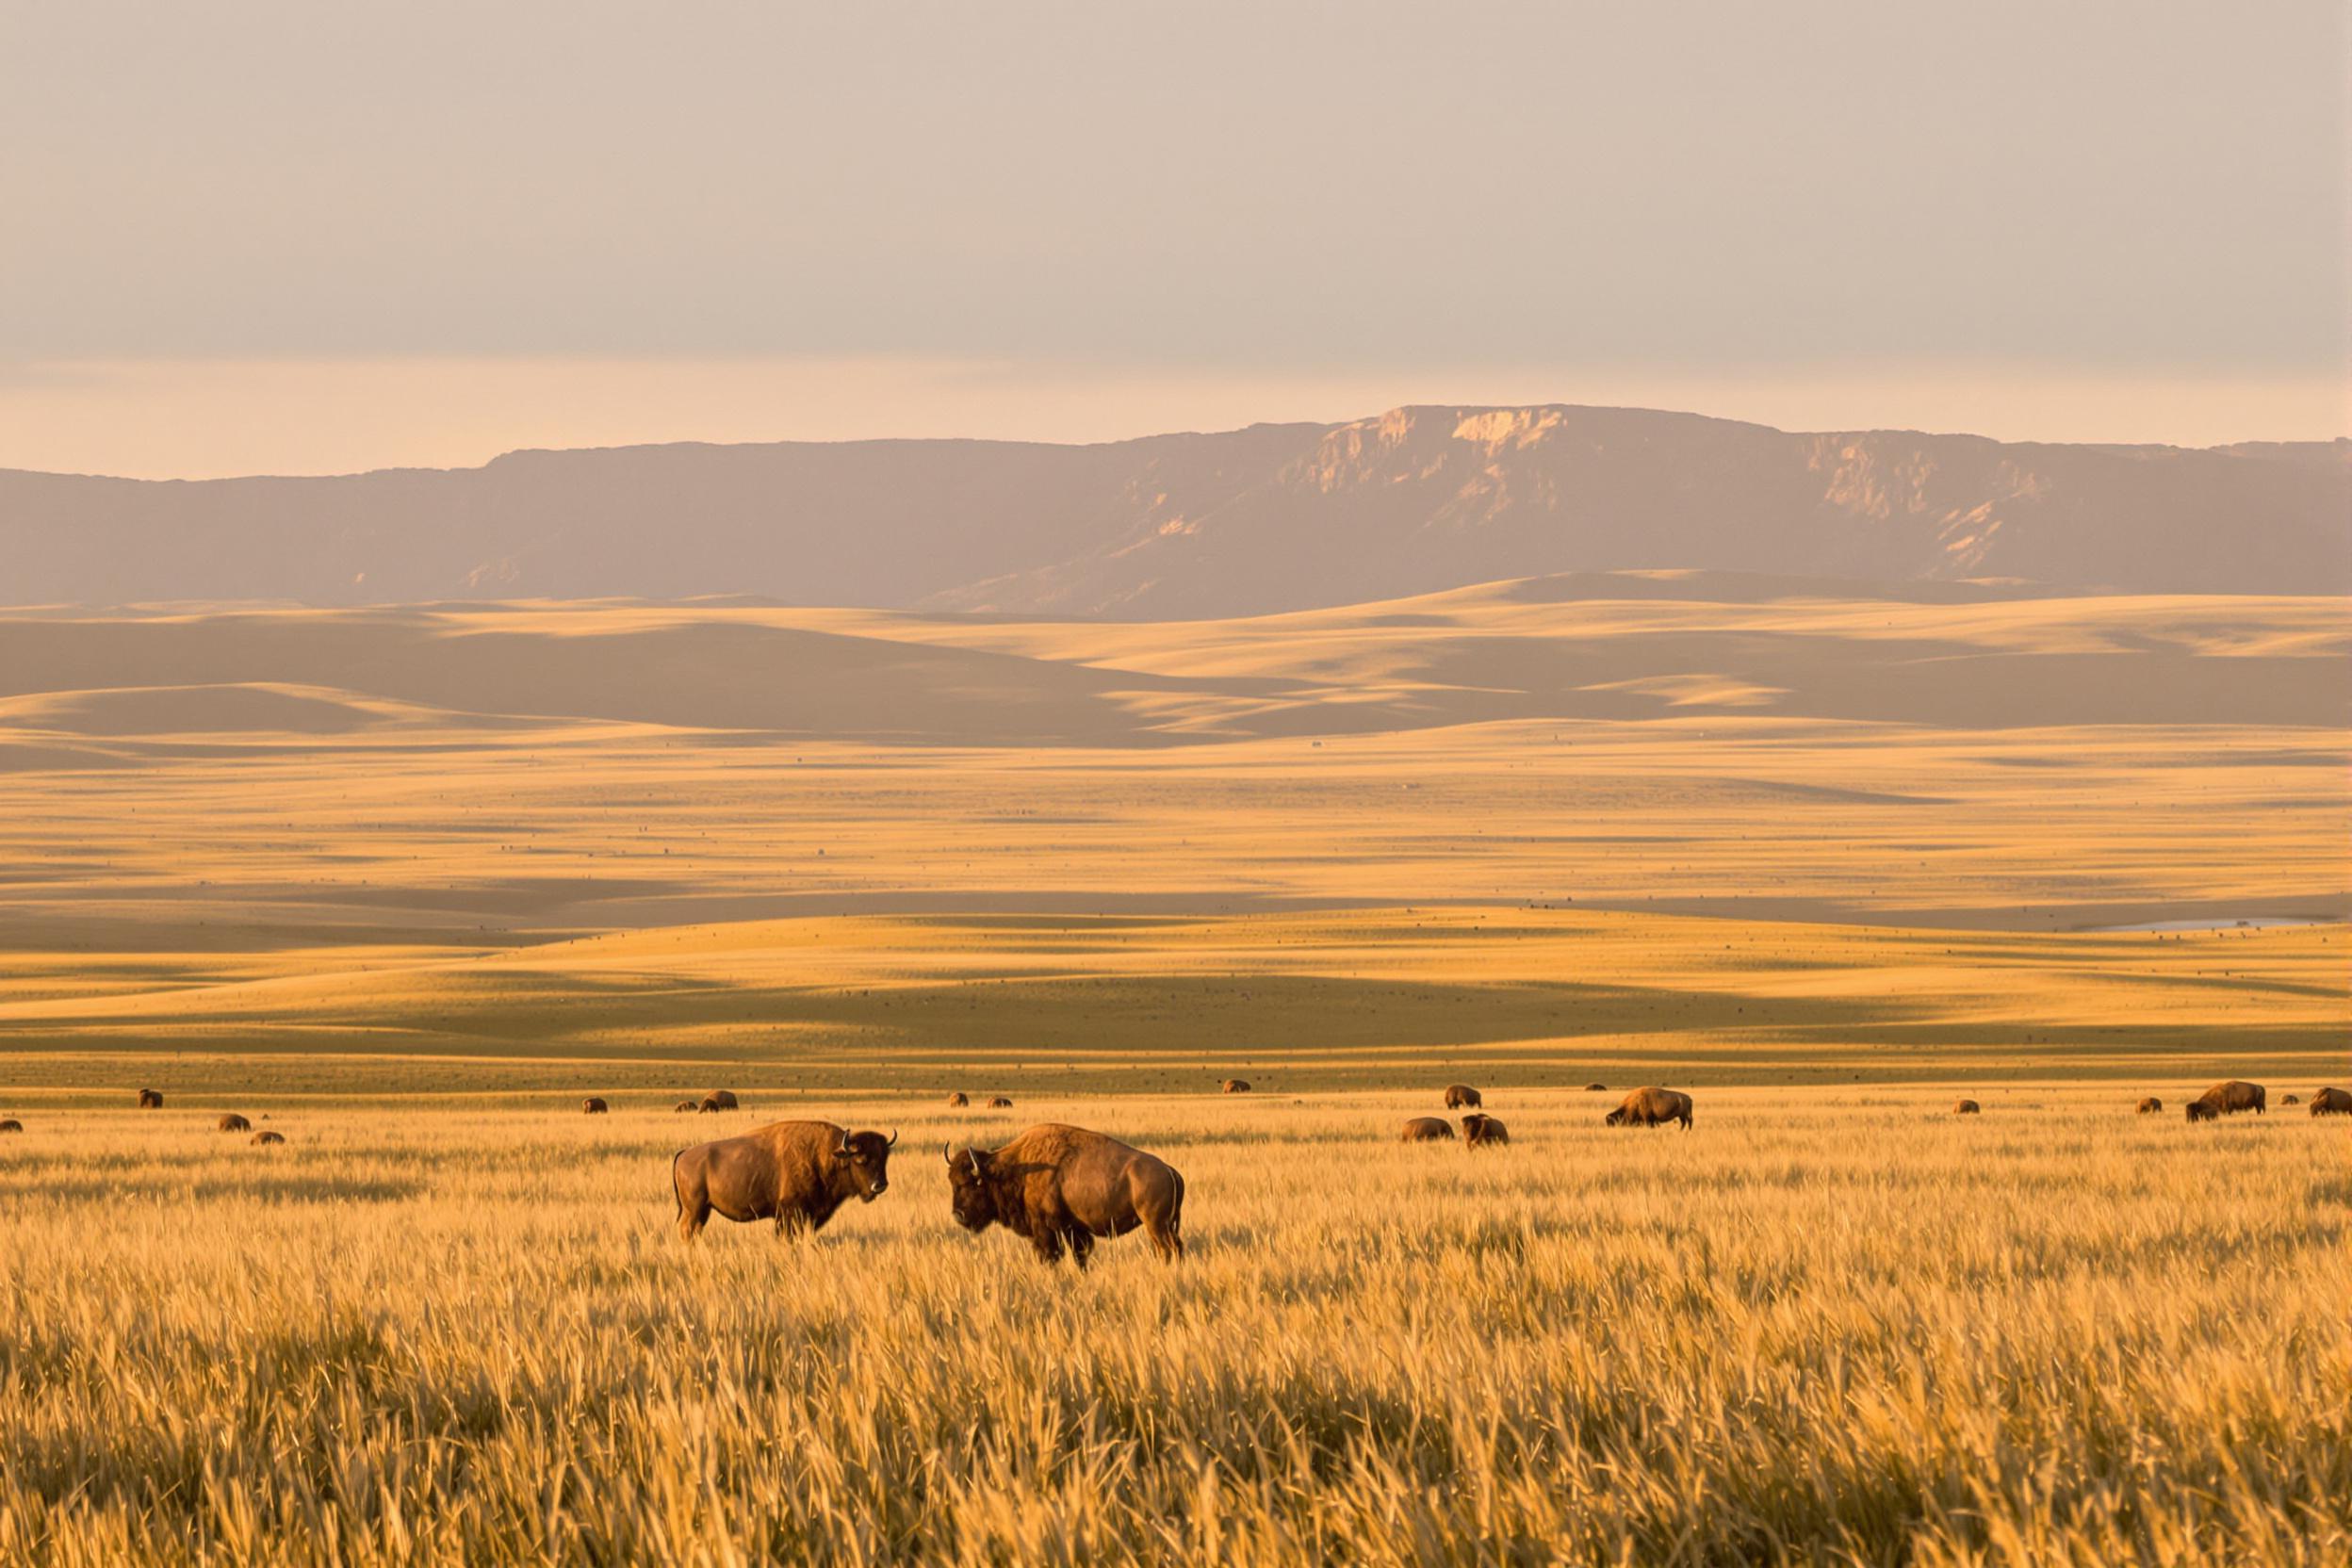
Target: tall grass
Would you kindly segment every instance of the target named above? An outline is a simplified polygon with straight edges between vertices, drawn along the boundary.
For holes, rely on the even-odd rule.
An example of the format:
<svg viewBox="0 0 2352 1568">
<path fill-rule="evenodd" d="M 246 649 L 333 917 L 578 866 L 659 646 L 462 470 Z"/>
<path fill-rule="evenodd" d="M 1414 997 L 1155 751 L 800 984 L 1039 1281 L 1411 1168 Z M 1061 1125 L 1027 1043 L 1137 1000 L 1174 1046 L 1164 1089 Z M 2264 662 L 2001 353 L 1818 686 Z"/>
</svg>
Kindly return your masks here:
<svg viewBox="0 0 2352 1568">
<path fill-rule="evenodd" d="M 1012 1119 L 879 1104 L 842 1107 L 860 1122 L 906 1127 L 890 1193 L 798 1247 L 721 1222 L 690 1250 L 670 1231 L 666 1155 L 718 1119 L 307 1110 L 274 1119 L 295 1141 L 273 1152 L 206 1133 L 199 1113 L 43 1115 L 0 1152 L 0 1558 L 9 1563 L 2344 1563 L 2352 1484 L 2352 1171 L 2343 1128 L 2288 1115 L 2205 1129 L 2136 1119 L 2115 1089 L 2036 1088 L 1964 1123 L 1936 1114 L 1948 1092 L 1705 1094 L 1695 1133 L 1605 1131 L 1599 1095 L 1494 1096 L 1518 1142 L 1493 1153 L 1385 1141 L 1417 1097 L 1024 1103 Z M 1090 1275 L 1041 1270 L 1021 1244 L 949 1226 L 939 1140 L 1007 1132 L 1036 1116 L 1084 1119 L 1163 1152 L 1186 1172 L 1188 1260 L 1164 1268 L 1133 1237 L 1104 1246 Z"/>
</svg>

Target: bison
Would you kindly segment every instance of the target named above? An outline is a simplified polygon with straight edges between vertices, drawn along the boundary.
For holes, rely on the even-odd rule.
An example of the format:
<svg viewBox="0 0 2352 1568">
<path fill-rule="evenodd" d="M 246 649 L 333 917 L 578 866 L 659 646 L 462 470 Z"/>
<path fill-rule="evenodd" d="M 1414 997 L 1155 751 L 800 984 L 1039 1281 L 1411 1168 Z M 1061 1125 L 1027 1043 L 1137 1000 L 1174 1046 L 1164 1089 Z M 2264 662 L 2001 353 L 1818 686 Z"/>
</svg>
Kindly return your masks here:
<svg viewBox="0 0 2352 1568">
<path fill-rule="evenodd" d="M 1251 1086 L 1248 1080 L 1233 1078 L 1222 1081 L 1220 1093 L 1229 1095 L 1248 1093 L 1251 1091 Z"/>
<path fill-rule="evenodd" d="M 140 1109 L 162 1108 L 164 1104 L 164 1097 L 160 1092 L 150 1088 L 142 1088 L 138 1094 L 138 1104 Z"/>
<path fill-rule="evenodd" d="M 1677 1120 L 1687 1132 L 1693 1126 L 1693 1102 L 1689 1094 L 1653 1086 L 1645 1086 L 1629 1092 L 1617 1107 L 1604 1118 L 1605 1124 L 1609 1126 L 1629 1125 L 1652 1127 Z"/>
<path fill-rule="evenodd" d="M 1181 1232 L 1184 1182 L 1180 1173 L 1160 1159 L 1102 1134 L 1066 1125 L 1038 1123 L 994 1151 L 944 1149 L 951 1184 L 952 1214 L 956 1223 L 976 1233 L 996 1223 L 1029 1240 L 1042 1264 L 1056 1264 L 1066 1246 L 1078 1267 L 1085 1269 L 1097 1238 L 1118 1236 L 1141 1227 L 1158 1258 L 1172 1262 L 1185 1252 Z"/>
<path fill-rule="evenodd" d="M 2202 1094 L 2196 1102 L 2210 1107 L 2211 1115 L 2191 1115 L 2189 1120 L 2211 1119 L 2217 1116 L 2237 1114 L 2249 1110 L 2259 1115 L 2266 1113 L 2267 1099 L 2266 1090 L 2262 1086 L 2237 1080 L 2228 1080 L 2214 1085 Z"/>
<path fill-rule="evenodd" d="M 674 1108 L 674 1114 L 691 1114 L 699 1111 L 700 1102 L 693 1099 L 686 1099 L 677 1102 Z"/>
<path fill-rule="evenodd" d="M 217 1123 L 218 1130 L 222 1133 L 248 1132 L 252 1130 L 252 1124 L 246 1117 L 234 1113 L 228 1113 L 220 1117 Z"/>
<path fill-rule="evenodd" d="M 16 1119 L 0 1119 L 0 1134 L 21 1134 L 24 1130 L 22 1122 Z"/>
<path fill-rule="evenodd" d="M 715 1096 L 706 1096 L 698 1103 L 697 1108 L 698 1114 L 717 1114 L 726 1109 Z"/>
<path fill-rule="evenodd" d="M 2137 1103 L 2137 1114 L 2144 1115 L 2162 1113 L 2164 1106 L 2161 1098 L 2150 1096 L 2142 1098 Z"/>
<path fill-rule="evenodd" d="M 1420 1117 L 1408 1119 L 1403 1125 L 1399 1142 L 1451 1140 L 1456 1136 L 1452 1126 L 1444 1119 L 1433 1117 Z"/>
<path fill-rule="evenodd" d="M 1447 1109 L 1477 1108 L 1482 1106 L 1482 1096 L 1477 1088 L 1463 1084 L 1455 1084 L 1447 1086 L 1445 1092 L 1445 1104 Z"/>
<path fill-rule="evenodd" d="M 2315 1091 L 2309 1103 L 2309 1114 L 2313 1117 L 2325 1115 L 2352 1115 L 2352 1092 L 2339 1087 L 2328 1086 Z"/>
<path fill-rule="evenodd" d="M 1013 1101 L 1007 1097 L 1000 1095 L 990 1099 L 988 1102 L 988 1108 L 996 1109 L 1007 1109 L 1013 1107 Z"/>
<path fill-rule="evenodd" d="M 267 1146 L 283 1145 L 287 1141 L 283 1134 L 272 1130 L 263 1130 L 253 1134 L 250 1141 L 253 1146 Z"/>
<path fill-rule="evenodd" d="M 2290 1092 L 2282 1097 L 2282 1105 L 2294 1105 L 2301 1103 L 2301 1098 L 2296 1094 Z"/>
<path fill-rule="evenodd" d="M 869 1203 L 888 1190 L 888 1160 L 898 1135 L 867 1131 L 853 1133 L 828 1122 L 788 1120 L 680 1150 L 672 1162 L 679 1233 L 692 1243 L 714 1212 L 737 1223 L 771 1218 L 779 1237 L 819 1231 L 851 1197 Z"/>
<path fill-rule="evenodd" d="M 1467 1147 L 1476 1148 L 1490 1145 L 1507 1145 L 1510 1141 L 1507 1126 L 1499 1120 L 1482 1113 L 1472 1113 L 1462 1118 L 1463 1138 Z"/>
<path fill-rule="evenodd" d="M 960 1090 L 950 1094 L 945 1103 L 950 1107 L 955 1108 L 968 1107 L 970 1103 L 969 1096 Z"/>
<path fill-rule="evenodd" d="M 608 1102 L 604 1098 L 591 1096 L 582 1101 L 582 1114 L 592 1115 L 608 1114 L 610 1109 Z"/>
<path fill-rule="evenodd" d="M 706 1097 L 706 1101 L 721 1110 L 735 1110 L 740 1108 L 740 1101 L 735 1092 L 725 1088 L 713 1090 Z"/>
<path fill-rule="evenodd" d="M 1955 1101 L 1952 1107 L 1952 1115 L 1976 1115 L 1982 1112 L 1981 1104 L 1973 1099 L 1963 1098 Z"/>
<path fill-rule="evenodd" d="M 1585 1092 L 1606 1092 L 1607 1086 L 1604 1083 L 1594 1082 L 1585 1086 Z"/>
<path fill-rule="evenodd" d="M 2217 1119 L 2221 1113 L 2215 1105 L 2200 1099 L 2187 1102 L 2185 1107 L 2186 1120 L 2191 1123 Z"/>
</svg>

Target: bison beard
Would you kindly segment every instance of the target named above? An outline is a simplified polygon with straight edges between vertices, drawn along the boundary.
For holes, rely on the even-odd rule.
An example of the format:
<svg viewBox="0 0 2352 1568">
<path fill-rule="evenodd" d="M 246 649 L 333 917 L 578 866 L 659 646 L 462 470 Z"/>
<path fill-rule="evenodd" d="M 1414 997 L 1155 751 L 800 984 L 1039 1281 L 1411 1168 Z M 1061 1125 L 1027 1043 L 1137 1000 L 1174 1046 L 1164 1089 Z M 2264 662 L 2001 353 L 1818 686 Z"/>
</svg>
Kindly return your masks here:
<svg viewBox="0 0 2352 1568">
<path fill-rule="evenodd" d="M 1028 1129 L 997 1151 L 942 1149 L 950 1176 L 952 1213 L 957 1224 L 976 1233 L 996 1223 L 1029 1240 L 1043 1264 L 1057 1264 L 1066 1248 L 1081 1269 L 1087 1266 L 1095 1240 L 1142 1228 L 1159 1258 L 1172 1262 L 1185 1251 L 1181 1233 L 1184 1184 L 1181 1174 L 1155 1157 L 1098 1133 L 1044 1123 Z"/>
</svg>

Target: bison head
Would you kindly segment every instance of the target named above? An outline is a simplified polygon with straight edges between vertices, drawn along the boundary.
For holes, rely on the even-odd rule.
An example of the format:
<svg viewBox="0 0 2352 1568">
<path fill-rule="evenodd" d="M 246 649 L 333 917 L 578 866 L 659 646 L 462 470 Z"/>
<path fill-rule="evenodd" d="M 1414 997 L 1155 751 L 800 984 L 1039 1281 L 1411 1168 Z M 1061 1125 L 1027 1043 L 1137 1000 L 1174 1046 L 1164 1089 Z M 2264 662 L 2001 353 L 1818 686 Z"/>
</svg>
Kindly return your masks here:
<svg viewBox="0 0 2352 1568">
<path fill-rule="evenodd" d="M 975 1149 L 968 1149 L 960 1157 L 950 1147 L 945 1150 L 950 1183 L 953 1217 L 957 1224 L 973 1233 L 985 1230 L 996 1217 L 996 1208 L 988 1180 L 991 1155 Z"/>
<path fill-rule="evenodd" d="M 1605 1124 L 1611 1127 L 1623 1124 L 1626 1117 L 1626 1112 L 1622 1106 L 1607 1114 L 1604 1119 Z"/>
<path fill-rule="evenodd" d="M 898 1135 L 895 1130 L 887 1137 L 873 1131 L 845 1133 L 834 1152 L 836 1159 L 845 1167 L 857 1196 L 863 1201 L 871 1202 L 888 1189 L 888 1160 Z"/>
</svg>

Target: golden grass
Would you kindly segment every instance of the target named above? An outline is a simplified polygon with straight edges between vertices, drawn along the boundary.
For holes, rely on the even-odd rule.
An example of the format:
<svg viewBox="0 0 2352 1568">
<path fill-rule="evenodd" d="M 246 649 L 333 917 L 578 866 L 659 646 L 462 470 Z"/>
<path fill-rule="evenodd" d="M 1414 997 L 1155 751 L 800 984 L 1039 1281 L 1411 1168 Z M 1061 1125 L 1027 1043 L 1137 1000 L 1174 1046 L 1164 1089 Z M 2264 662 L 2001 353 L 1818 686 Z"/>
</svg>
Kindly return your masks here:
<svg viewBox="0 0 2352 1568">
<path fill-rule="evenodd" d="M 690 1251 L 670 1232 L 666 1156 L 723 1119 L 321 1108 L 276 1113 L 285 1150 L 219 1137 L 196 1110 L 45 1112 L 0 1155 L 0 1560 L 29 1564 L 558 1562 L 2330 1563 L 2347 1560 L 2352 1181 L 2343 1126 L 2278 1113 L 2208 1129 L 2137 1116 L 2115 1086 L 2034 1085 L 1952 1119 L 1948 1088 L 1704 1092 L 1694 1132 L 1610 1132 L 1597 1123 L 1608 1096 L 1488 1087 L 1518 1141 L 1500 1152 L 1393 1145 L 1395 1124 L 1435 1104 L 1435 1082 L 1414 1094 L 1026 1101 L 1012 1113 L 954 1113 L 903 1098 L 826 1106 L 838 1118 L 906 1131 L 890 1193 L 801 1247 L 723 1224 Z M 1167 1155 L 1187 1174 L 1187 1261 L 1163 1268 L 1131 1237 L 1104 1246 L 1090 1275 L 1043 1271 L 1012 1238 L 951 1227 L 938 1141 L 1004 1134 L 1036 1117 L 1092 1121 Z M 724 1131 L 775 1114 L 755 1102 Z"/>
</svg>

